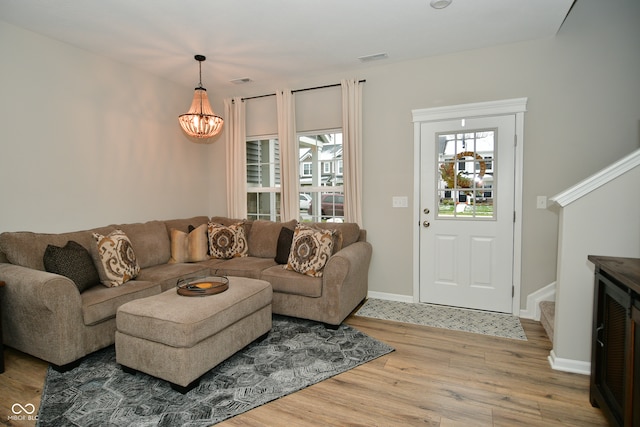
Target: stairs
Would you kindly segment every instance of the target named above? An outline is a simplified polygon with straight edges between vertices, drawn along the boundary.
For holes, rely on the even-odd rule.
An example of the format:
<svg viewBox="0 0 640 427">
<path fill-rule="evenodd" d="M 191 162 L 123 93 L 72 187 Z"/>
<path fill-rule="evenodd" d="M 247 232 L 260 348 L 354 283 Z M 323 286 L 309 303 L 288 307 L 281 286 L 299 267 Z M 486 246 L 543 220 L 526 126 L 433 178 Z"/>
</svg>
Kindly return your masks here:
<svg viewBox="0 0 640 427">
<path fill-rule="evenodd" d="M 553 338 L 555 315 L 555 301 L 542 301 L 539 306 L 540 306 L 541 315 L 540 316 L 540 321 L 546 332 L 551 342 L 553 343 Z"/>
</svg>

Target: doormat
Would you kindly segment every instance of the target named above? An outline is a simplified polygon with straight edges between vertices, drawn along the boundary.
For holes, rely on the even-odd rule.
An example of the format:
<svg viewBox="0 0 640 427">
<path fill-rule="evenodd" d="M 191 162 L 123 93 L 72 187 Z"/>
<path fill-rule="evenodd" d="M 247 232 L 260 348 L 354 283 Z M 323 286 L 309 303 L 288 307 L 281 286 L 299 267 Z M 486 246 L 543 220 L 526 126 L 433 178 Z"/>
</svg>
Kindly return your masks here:
<svg viewBox="0 0 640 427">
<path fill-rule="evenodd" d="M 323 324 L 307 320 L 274 315 L 272 329 L 263 341 L 252 343 L 205 374 L 196 388 L 183 395 L 173 390 L 167 382 L 139 372 L 134 375 L 124 372 L 116 362 L 114 345 L 86 356 L 79 367 L 61 374 L 49 367 L 46 378 L 36 426 L 161 426 L 202 427 L 209 426 L 349 370 L 393 351 L 392 347 L 344 324 L 336 330 L 327 329 Z"/>
<path fill-rule="evenodd" d="M 527 338 L 518 317 L 507 314 L 422 303 L 409 303 L 369 298 L 361 308 L 354 314 L 359 316 L 414 324 L 480 334 L 527 341 Z"/>
</svg>

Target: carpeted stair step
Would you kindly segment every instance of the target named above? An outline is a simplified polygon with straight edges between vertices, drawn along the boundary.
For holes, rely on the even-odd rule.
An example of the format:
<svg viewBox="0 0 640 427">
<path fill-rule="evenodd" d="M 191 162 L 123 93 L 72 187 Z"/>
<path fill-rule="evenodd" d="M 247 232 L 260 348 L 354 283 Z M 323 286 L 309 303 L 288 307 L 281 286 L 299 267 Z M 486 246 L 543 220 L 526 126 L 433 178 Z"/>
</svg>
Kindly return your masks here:
<svg viewBox="0 0 640 427">
<path fill-rule="evenodd" d="M 544 301 L 540 303 L 540 308 L 541 312 L 540 321 L 546 332 L 551 342 L 553 342 L 554 325 L 555 313 L 555 301 Z"/>
</svg>

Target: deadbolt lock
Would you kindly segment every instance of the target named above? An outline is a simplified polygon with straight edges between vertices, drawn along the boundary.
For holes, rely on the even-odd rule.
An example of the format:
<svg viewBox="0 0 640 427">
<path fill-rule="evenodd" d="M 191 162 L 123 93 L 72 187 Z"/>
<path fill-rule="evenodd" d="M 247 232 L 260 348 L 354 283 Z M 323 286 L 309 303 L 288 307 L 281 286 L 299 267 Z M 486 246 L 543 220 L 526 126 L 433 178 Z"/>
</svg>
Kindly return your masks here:
<svg viewBox="0 0 640 427">
<path fill-rule="evenodd" d="M 430 212 L 431 211 L 427 208 L 426 208 L 423 210 L 424 214 L 429 214 Z"/>
</svg>

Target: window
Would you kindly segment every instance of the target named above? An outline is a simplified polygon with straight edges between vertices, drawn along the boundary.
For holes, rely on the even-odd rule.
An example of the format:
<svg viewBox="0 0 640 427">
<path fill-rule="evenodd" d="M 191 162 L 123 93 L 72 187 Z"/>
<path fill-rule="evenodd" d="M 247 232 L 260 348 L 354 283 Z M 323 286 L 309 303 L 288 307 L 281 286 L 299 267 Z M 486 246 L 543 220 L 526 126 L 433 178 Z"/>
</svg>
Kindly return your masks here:
<svg viewBox="0 0 640 427">
<path fill-rule="evenodd" d="M 247 141 L 246 148 L 247 205 L 247 218 L 253 220 L 262 219 L 276 221 L 280 221 L 280 190 L 281 184 L 279 144 L 277 138 L 266 138 Z"/>
<path fill-rule="evenodd" d="M 324 133 L 298 134 L 298 144 L 302 174 L 300 176 L 300 188 L 301 194 L 306 194 L 311 197 L 306 210 L 301 208 L 300 221 L 343 221 L 344 213 L 342 132 L 338 130 Z"/>
<path fill-rule="evenodd" d="M 298 134 L 300 205 L 299 221 L 342 221 L 344 217 L 342 135 L 341 131 L 331 131 L 326 133 Z M 281 181 L 279 141 L 274 136 L 246 141 L 247 212 L 247 218 L 253 220 L 262 219 L 276 221 L 280 221 Z"/>
<path fill-rule="evenodd" d="M 437 168 L 439 176 L 438 185 L 438 190 L 439 205 L 437 214 L 439 218 L 455 219 L 455 218 L 495 219 L 494 204 L 495 195 L 493 166 L 496 160 L 494 150 L 496 131 L 491 129 L 459 133 L 447 133 L 439 134 Z"/>
</svg>

